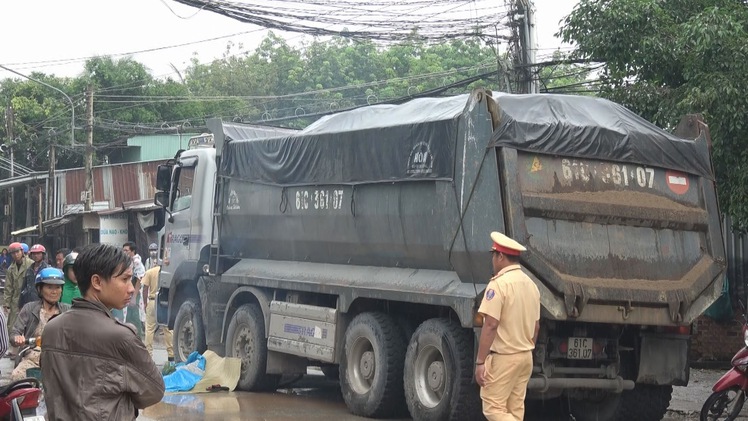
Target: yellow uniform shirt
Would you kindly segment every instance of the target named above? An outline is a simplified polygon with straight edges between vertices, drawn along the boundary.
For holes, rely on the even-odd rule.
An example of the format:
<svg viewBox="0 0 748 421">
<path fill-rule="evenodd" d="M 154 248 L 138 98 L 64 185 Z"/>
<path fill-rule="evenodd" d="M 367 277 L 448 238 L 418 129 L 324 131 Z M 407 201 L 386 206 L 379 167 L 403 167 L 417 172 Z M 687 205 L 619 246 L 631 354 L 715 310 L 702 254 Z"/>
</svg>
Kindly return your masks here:
<svg viewBox="0 0 748 421">
<path fill-rule="evenodd" d="M 478 311 L 483 314 L 488 315 L 498 320 L 497 334 L 491 346 L 491 351 L 501 354 L 513 354 L 534 349 L 533 337 L 536 322 L 540 319 L 540 303 L 539 290 L 535 284 L 521 269 L 520 265 L 511 265 L 501 270 L 488 284 L 482 302 Z"/>
<path fill-rule="evenodd" d="M 156 266 L 146 271 L 143 277 L 142 282 L 143 287 L 148 286 L 149 289 L 148 294 L 148 299 L 151 300 L 155 299 L 158 288 L 158 279 L 160 270 L 160 266 Z"/>
</svg>

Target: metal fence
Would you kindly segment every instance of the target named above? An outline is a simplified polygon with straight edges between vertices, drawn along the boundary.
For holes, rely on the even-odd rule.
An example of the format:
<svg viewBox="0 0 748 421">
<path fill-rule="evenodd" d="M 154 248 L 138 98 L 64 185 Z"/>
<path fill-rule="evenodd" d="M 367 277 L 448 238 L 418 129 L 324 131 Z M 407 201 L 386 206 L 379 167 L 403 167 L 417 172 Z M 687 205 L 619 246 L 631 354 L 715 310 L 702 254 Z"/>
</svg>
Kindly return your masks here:
<svg viewBox="0 0 748 421">
<path fill-rule="evenodd" d="M 724 216 L 722 226 L 724 236 L 726 259 L 727 257 L 727 276 L 730 282 L 731 294 L 734 297 L 739 297 L 746 303 L 746 292 L 748 288 L 748 235 L 744 232 L 734 230 L 732 219 L 728 216 Z"/>
</svg>

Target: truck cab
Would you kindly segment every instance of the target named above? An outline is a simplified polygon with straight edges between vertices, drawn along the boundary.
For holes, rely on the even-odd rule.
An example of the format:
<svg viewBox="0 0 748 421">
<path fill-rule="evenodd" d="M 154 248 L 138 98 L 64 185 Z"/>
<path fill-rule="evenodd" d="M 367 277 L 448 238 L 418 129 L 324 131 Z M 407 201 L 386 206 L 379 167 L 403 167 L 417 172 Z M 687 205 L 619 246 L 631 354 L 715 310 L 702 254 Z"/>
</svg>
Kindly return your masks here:
<svg viewBox="0 0 748 421">
<path fill-rule="evenodd" d="M 155 203 L 165 209 L 167 220 L 164 226 L 162 242 L 163 252 L 163 263 L 159 278 L 159 288 L 157 300 L 157 322 L 174 330 L 174 341 L 175 357 L 183 362 L 192 350 L 202 351 L 206 348 L 198 280 L 208 269 L 213 232 L 213 208 L 216 197 L 216 184 L 217 160 L 214 134 L 202 134 L 189 139 L 189 150 L 179 150 L 174 158 L 159 166 L 157 174 Z M 230 131 L 235 128 L 235 137 L 259 138 L 292 134 L 297 130 L 259 126 L 226 124 L 216 120 L 216 123 Z M 222 136 L 219 141 L 225 140 Z"/>
<path fill-rule="evenodd" d="M 215 150 L 212 143 L 212 136 L 208 135 L 190 139 L 190 144 L 194 148 L 179 153 L 164 165 L 159 166 L 157 183 L 160 191 L 155 200 L 166 208 L 169 222 L 165 224 L 163 244 L 163 265 L 160 273 L 157 306 L 157 322 L 173 328 L 177 314 L 169 309 L 169 302 L 173 300 L 189 301 L 192 309 L 187 316 L 192 319 L 199 316 L 197 309 L 199 302 L 195 279 L 202 270 L 201 255 L 207 256 L 211 237 L 212 211 L 216 170 Z M 201 333 L 195 331 L 198 320 L 190 320 L 192 325 L 181 337 L 183 349 L 193 348 L 196 344 L 201 349 Z M 174 297 L 178 291 L 181 297 Z"/>
</svg>

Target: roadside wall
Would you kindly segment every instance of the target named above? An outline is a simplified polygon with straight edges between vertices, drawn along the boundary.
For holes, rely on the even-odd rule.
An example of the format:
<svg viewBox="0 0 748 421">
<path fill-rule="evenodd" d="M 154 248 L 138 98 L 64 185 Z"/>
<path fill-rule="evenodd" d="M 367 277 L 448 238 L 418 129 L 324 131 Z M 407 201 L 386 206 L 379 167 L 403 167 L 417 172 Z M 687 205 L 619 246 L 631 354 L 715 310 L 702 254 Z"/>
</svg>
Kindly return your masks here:
<svg viewBox="0 0 748 421">
<path fill-rule="evenodd" d="M 694 324 L 692 330 L 692 338 L 690 354 L 690 362 L 730 361 L 736 352 L 744 346 L 743 339 L 741 334 L 742 322 L 742 315 L 736 310 L 735 318 L 726 322 L 718 322 L 708 317 L 704 316 L 700 317 Z"/>
</svg>

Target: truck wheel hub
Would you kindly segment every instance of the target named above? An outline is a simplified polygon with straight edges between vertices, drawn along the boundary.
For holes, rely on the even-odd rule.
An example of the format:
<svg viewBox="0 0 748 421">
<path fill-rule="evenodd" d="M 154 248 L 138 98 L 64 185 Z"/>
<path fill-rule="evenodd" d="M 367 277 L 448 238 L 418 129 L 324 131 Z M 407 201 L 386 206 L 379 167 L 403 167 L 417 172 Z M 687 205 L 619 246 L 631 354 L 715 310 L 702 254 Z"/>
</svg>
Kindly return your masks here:
<svg viewBox="0 0 748 421">
<path fill-rule="evenodd" d="M 441 390 L 444 384 L 444 365 L 442 361 L 434 361 L 429 365 L 427 373 L 427 379 L 429 387 L 434 391 L 438 391 Z"/>
<path fill-rule="evenodd" d="M 372 378 L 374 374 L 375 370 L 375 362 L 374 353 L 371 351 L 365 351 L 362 355 L 359 365 L 362 376 L 368 380 Z"/>
</svg>

